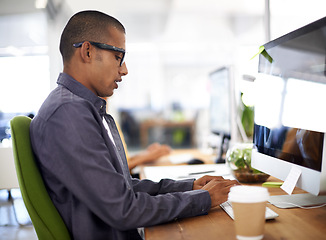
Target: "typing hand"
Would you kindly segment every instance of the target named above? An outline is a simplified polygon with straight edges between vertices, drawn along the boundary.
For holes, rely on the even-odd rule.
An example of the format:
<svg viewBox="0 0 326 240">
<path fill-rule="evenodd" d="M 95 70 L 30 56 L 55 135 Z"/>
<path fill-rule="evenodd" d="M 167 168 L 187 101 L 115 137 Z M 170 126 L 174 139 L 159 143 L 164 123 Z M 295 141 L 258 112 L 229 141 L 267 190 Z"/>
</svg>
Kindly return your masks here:
<svg viewBox="0 0 326 240">
<path fill-rule="evenodd" d="M 214 179 L 218 181 L 222 181 L 225 180 L 223 177 L 219 176 L 210 176 L 206 175 L 194 181 L 193 188 L 193 190 L 196 190 L 201 189 L 208 183 L 212 180 Z"/>
<path fill-rule="evenodd" d="M 226 201 L 227 201 L 228 195 L 230 188 L 234 186 L 239 184 L 237 180 L 234 180 L 222 179 L 215 178 L 210 180 L 207 184 L 202 187 L 201 189 L 206 190 L 209 192 L 211 199 L 211 206 L 212 208 L 217 206 Z"/>
</svg>

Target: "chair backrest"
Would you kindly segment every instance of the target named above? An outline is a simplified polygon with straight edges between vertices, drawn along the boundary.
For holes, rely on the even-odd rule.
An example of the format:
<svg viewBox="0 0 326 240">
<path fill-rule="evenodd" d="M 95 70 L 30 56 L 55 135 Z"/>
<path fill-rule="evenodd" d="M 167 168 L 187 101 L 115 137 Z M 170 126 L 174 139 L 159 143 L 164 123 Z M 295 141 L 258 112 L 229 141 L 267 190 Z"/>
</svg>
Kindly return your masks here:
<svg viewBox="0 0 326 240">
<path fill-rule="evenodd" d="M 50 199 L 37 165 L 35 161 L 35 157 L 31 146 L 29 126 L 30 128 L 31 119 L 25 116 L 16 116 L 10 121 L 14 158 L 17 176 L 20 188 L 25 205 L 32 221 L 39 240 L 62 240 L 71 239 L 68 231 L 60 215 Z"/>
</svg>

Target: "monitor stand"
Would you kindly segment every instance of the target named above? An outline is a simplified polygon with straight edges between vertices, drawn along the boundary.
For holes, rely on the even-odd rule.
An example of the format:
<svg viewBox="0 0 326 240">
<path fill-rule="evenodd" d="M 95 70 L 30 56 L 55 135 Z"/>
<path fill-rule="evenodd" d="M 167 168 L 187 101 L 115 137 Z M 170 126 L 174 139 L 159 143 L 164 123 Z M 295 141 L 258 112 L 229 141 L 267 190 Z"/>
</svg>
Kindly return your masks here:
<svg viewBox="0 0 326 240">
<path fill-rule="evenodd" d="M 289 208 L 304 207 L 317 206 L 322 205 L 326 205 L 326 195 L 316 196 L 309 193 L 303 193 L 305 194 L 301 194 L 283 195 L 271 196 L 269 202 L 275 206 L 279 208 Z"/>
<path fill-rule="evenodd" d="M 219 150 L 216 161 L 214 162 L 217 163 L 225 163 L 225 158 L 223 157 L 224 149 L 224 145 L 226 142 L 227 146 L 228 149 L 228 140 L 230 139 L 230 135 L 228 134 L 220 133 L 219 136 L 220 134 L 220 138 L 221 140 L 219 146 Z"/>
</svg>

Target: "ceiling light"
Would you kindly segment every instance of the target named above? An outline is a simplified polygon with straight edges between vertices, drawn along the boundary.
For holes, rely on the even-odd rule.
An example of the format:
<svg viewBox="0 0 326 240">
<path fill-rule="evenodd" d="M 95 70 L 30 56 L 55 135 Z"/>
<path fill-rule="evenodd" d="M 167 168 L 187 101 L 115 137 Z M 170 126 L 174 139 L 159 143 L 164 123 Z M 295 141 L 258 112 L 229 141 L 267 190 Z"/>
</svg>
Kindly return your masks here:
<svg viewBox="0 0 326 240">
<path fill-rule="evenodd" d="M 44 9 L 46 6 L 48 1 L 46 0 L 35 0 L 35 8 L 40 9 Z"/>
</svg>

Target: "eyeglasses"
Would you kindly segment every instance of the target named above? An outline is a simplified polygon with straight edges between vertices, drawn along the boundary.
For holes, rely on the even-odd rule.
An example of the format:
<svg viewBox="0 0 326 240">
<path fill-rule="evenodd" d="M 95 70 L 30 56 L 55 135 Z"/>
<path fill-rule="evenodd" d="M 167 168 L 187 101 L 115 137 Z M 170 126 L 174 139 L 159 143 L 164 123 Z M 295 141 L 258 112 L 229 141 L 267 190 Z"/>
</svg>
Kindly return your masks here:
<svg viewBox="0 0 326 240">
<path fill-rule="evenodd" d="M 106 50 L 110 50 L 122 53 L 122 56 L 120 60 L 120 68 L 123 65 L 125 57 L 125 53 L 126 53 L 124 49 L 120 48 L 110 45 L 102 43 L 95 42 L 91 41 L 89 41 L 90 44 L 98 48 Z M 75 43 L 72 45 L 76 48 L 77 48 L 81 47 L 84 42 L 83 40 L 83 42 Z"/>
</svg>

